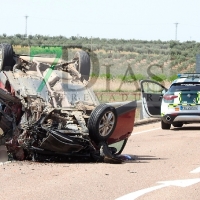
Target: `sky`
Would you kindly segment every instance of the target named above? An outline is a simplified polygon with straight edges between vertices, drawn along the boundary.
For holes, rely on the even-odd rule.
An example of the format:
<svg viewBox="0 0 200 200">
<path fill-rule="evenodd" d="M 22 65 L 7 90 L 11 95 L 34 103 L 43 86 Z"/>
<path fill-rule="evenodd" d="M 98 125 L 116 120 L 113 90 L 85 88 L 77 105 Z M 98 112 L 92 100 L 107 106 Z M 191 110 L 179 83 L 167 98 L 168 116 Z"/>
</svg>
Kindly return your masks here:
<svg viewBox="0 0 200 200">
<path fill-rule="evenodd" d="M 91 37 L 95 37 L 112 39 L 114 38 L 119 39 L 154 40 L 168 41 L 177 39 L 181 42 L 188 41 L 193 41 L 200 42 L 200 0 L 5 0 L 0 0 L 1 6 L 1 13 L 0 17 L 1 23 L 0 34 L 6 33 L 7 35 L 26 34 L 26 29 L 28 35 L 33 35 L 37 34 L 51 36 L 56 36 L 60 35 L 68 37 L 74 36 Z M 25 16 L 28 16 L 27 20 L 27 30 L 26 28 L 26 23 Z M 177 30 L 175 23 L 178 23 Z"/>
</svg>

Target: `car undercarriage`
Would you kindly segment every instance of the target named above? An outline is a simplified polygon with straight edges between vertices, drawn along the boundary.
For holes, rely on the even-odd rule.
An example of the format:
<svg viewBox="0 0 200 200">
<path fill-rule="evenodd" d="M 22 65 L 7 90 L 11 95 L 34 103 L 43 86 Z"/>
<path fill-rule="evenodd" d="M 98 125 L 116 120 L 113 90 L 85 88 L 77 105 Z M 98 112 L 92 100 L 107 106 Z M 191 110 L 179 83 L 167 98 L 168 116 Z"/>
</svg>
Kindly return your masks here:
<svg viewBox="0 0 200 200">
<path fill-rule="evenodd" d="M 2 138 L 4 138 L 8 153 L 12 159 L 21 160 L 29 160 L 40 161 L 68 159 L 80 157 L 85 158 L 92 158 L 96 161 L 106 159 L 118 162 L 122 161 L 116 156 L 121 153 L 133 129 L 135 114 L 136 102 L 121 103 L 117 108 L 109 104 L 100 104 L 93 91 L 87 85 L 89 80 L 90 66 L 90 59 L 88 53 L 82 50 L 76 53 L 73 59 L 69 61 L 60 60 L 54 65 L 51 58 L 47 58 L 23 56 L 15 54 L 11 45 L 7 44 L 0 44 L 0 102 L 1 106 L 0 113 L 0 127 L 3 132 Z M 118 151 L 115 147 L 108 146 L 121 141 L 121 147 Z M 123 129 L 121 126 L 125 120 L 129 125 Z"/>
</svg>

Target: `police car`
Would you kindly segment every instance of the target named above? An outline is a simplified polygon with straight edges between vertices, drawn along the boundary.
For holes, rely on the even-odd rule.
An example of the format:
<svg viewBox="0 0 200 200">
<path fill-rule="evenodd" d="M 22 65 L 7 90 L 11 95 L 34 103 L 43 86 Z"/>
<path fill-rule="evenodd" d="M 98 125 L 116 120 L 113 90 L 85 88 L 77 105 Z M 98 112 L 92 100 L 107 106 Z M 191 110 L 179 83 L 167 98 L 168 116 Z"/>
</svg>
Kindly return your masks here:
<svg viewBox="0 0 200 200">
<path fill-rule="evenodd" d="M 196 123 L 200 122 L 200 74 L 196 73 L 188 73 L 186 74 L 179 74 L 177 79 L 173 81 L 168 90 L 165 86 L 164 86 L 154 81 L 148 80 L 143 80 L 140 82 L 142 95 L 142 102 L 144 116 L 145 115 L 149 117 L 161 118 L 161 129 L 170 129 L 172 125 L 179 128 L 183 126 L 183 124 Z"/>
</svg>

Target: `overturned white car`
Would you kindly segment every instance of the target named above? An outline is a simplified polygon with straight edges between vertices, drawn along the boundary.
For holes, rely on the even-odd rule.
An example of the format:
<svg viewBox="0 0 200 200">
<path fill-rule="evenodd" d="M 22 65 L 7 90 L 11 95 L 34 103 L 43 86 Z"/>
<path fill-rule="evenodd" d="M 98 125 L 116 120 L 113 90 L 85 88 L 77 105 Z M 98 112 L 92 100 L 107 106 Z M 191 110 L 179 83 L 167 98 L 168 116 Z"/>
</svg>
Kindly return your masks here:
<svg viewBox="0 0 200 200">
<path fill-rule="evenodd" d="M 133 129 L 135 116 L 136 102 L 122 102 L 110 104 L 100 104 L 93 91 L 87 85 L 90 73 L 90 58 L 87 52 L 83 51 L 78 51 L 72 60 L 68 61 L 59 59 L 55 65 L 52 58 L 17 55 L 13 52 L 13 47 L 9 44 L 0 44 L 0 101 L 1 105 L 0 116 L 0 127 L 3 131 L 3 136 L 8 153 L 16 160 L 22 160 L 26 159 L 37 160 L 54 160 L 78 158 L 92 158 L 96 160 L 101 160 L 106 158 L 115 161 L 120 161 L 117 155 L 121 153 Z"/>
</svg>

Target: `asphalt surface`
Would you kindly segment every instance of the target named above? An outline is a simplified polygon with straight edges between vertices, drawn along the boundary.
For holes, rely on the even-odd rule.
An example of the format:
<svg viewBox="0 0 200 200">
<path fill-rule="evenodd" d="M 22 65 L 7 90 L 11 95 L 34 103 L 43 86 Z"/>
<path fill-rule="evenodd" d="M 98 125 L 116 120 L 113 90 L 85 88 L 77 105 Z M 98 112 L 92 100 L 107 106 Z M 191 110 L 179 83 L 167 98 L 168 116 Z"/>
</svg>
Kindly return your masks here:
<svg viewBox="0 0 200 200">
<path fill-rule="evenodd" d="M 127 199 L 158 200 L 186 200 L 190 199 L 195 200 L 200 200 L 200 161 L 199 157 L 200 153 L 199 143 L 200 139 L 200 124 L 185 125 L 182 129 L 171 127 L 171 130 L 164 130 L 160 129 L 160 122 L 146 123 L 142 125 L 136 125 L 132 135 L 129 140 L 126 147 L 122 153 L 132 158 L 123 164 L 93 163 L 36 163 L 27 161 L 6 163 L 0 166 L 0 176 L 1 194 L 0 199 L 37 199 L 79 200 L 86 199 L 111 200 L 118 199 L 123 200 Z"/>
</svg>

